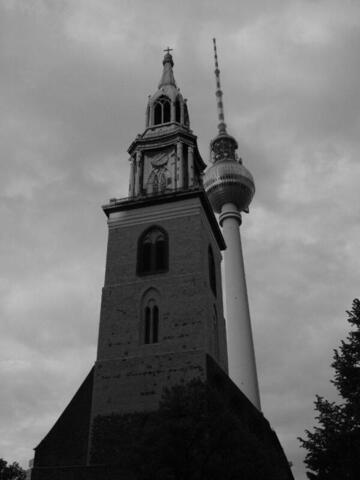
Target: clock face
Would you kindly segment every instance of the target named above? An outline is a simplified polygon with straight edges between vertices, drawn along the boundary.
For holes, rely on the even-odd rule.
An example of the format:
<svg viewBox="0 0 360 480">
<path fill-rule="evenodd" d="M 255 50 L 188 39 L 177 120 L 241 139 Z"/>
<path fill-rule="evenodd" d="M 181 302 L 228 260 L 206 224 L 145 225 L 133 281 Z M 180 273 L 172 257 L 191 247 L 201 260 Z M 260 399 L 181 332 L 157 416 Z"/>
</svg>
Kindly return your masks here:
<svg viewBox="0 0 360 480">
<path fill-rule="evenodd" d="M 174 148 L 168 148 L 164 150 L 147 151 L 145 155 L 144 170 L 143 183 L 143 187 L 147 192 L 151 194 L 164 192 L 172 188 L 173 178 L 173 174 L 176 163 L 174 154 L 175 154 Z"/>
<path fill-rule="evenodd" d="M 153 168 L 159 168 L 163 167 L 168 163 L 169 159 L 173 152 L 172 150 L 167 150 L 165 151 L 156 152 L 154 153 L 149 155 L 149 157 L 151 164 Z"/>
</svg>

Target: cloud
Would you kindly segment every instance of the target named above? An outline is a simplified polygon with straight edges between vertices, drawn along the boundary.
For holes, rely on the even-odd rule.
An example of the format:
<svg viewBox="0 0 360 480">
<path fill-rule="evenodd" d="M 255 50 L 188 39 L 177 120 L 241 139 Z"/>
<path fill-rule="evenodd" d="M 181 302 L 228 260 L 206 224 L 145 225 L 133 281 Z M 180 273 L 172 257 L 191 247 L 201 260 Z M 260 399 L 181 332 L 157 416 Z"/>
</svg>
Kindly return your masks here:
<svg viewBox="0 0 360 480">
<path fill-rule="evenodd" d="M 127 148 L 143 127 L 147 95 L 155 90 L 160 77 L 162 48 L 174 47 L 175 78 L 189 104 L 191 124 L 206 162 L 210 138 L 215 137 L 217 125 L 211 38 L 217 36 L 226 119 L 230 133 L 238 139 L 240 155 L 255 177 L 257 191 L 249 215 L 243 215 L 242 237 L 264 413 L 278 433 L 299 480 L 304 478 L 303 455 L 296 438 L 313 425 L 313 402 L 315 393 L 337 398 L 329 382 L 332 351 L 347 334 L 346 313 L 358 291 L 359 277 L 358 242 L 359 234 L 359 101 L 358 88 L 359 6 L 354 2 L 318 1 L 270 2 L 230 1 L 166 2 L 96 1 L 0 1 L 1 50 L 0 54 L 2 113 L 0 127 L 2 174 L 0 180 L 1 248 L 0 303 L 2 332 L 0 345 L 2 456 L 25 463 L 34 448 L 70 399 L 94 361 L 98 319 L 106 246 L 106 219 L 100 208 L 109 198 L 126 196 L 129 170 Z"/>
</svg>

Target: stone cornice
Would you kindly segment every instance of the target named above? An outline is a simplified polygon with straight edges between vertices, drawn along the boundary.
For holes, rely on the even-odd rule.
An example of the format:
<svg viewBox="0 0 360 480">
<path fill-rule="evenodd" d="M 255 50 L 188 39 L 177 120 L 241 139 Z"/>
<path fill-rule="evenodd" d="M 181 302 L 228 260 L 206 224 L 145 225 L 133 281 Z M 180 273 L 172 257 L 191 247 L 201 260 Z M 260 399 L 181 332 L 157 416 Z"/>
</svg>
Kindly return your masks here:
<svg viewBox="0 0 360 480">
<path fill-rule="evenodd" d="M 171 203 L 193 198 L 199 198 L 220 250 L 224 250 L 226 245 L 219 226 L 209 201 L 203 189 L 196 188 L 191 190 L 189 189 L 177 191 L 160 195 L 142 196 L 130 198 L 115 199 L 102 207 L 108 218 L 114 213 L 129 210 L 133 210 L 145 207 L 167 203 Z"/>
</svg>

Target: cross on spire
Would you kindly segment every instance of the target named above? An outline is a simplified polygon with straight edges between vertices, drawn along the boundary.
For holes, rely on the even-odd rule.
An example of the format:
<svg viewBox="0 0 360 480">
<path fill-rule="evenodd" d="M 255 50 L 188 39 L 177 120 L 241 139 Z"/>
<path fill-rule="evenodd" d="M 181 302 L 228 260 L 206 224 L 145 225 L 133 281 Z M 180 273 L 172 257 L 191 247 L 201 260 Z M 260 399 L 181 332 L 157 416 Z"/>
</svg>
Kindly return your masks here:
<svg viewBox="0 0 360 480">
<path fill-rule="evenodd" d="M 173 51 L 173 49 L 168 47 L 162 51 L 167 52 L 167 54 L 170 54 L 170 51 Z"/>
</svg>

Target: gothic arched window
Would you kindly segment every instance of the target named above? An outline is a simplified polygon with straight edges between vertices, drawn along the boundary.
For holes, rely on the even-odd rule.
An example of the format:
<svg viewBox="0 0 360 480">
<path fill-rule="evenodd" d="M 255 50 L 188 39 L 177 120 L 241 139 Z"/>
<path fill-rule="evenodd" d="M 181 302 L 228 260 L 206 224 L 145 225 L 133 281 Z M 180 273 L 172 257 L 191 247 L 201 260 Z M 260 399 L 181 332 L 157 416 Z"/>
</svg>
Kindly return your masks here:
<svg viewBox="0 0 360 480">
<path fill-rule="evenodd" d="M 144 295 L 142 303 L 142 310 L 141 314 L 142 316 L 141 339 L 141 343 L 147 344 L 156 343 L 159 341 L 159 293 L 154 289 L 152 288 Z"/>
<path fill-rule="evenodd" d="M 154 106 L 154 124 L 156 125 L 164 123 L 167 123 L 171 121 L 171 110 L 170 101 L 169 97 L 161 96 L 156 102 Z"/>
<path fill-rule="evenodd" d="M 137 272 L 140 275 L 152 274 L 166 272 L 168 269 L 168 236 L 166 232 L 159 227 L 152 227 L 146 230 L 141 236 L 138 242 L 138 249 Z"/>
<path fill-rule="evenodd" d="M 216 296 L 217 292 L 216 281 L 216 273 L 214 257 L 212 249 L 210 245 L 209 244 L 208 251 L 208 258 L 209 276 L 209 280 L 211 288 L 215 296 Z"/>
</svg>

